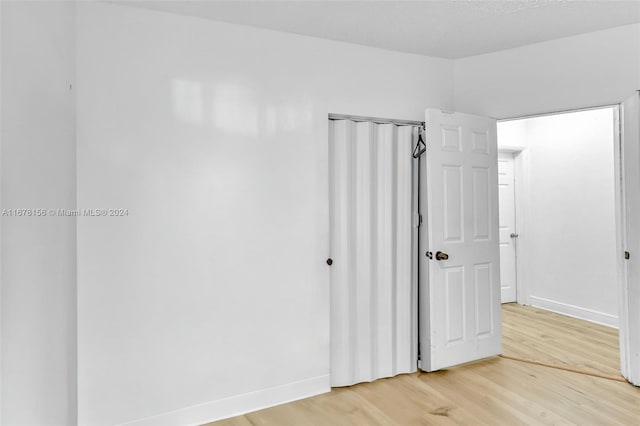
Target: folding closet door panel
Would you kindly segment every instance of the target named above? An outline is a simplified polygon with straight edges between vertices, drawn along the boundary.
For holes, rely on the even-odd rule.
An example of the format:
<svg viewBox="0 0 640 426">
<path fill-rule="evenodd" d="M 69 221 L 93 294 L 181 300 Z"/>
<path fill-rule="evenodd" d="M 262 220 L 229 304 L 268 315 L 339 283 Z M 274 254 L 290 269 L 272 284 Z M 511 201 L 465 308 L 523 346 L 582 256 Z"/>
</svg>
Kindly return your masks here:
<svg viewBox="0 0 640 426">
<path fill-rule="evenodd" d="M 413 257 L 414 230 L 413 226 L 412 163 L 411 150 L 415 129 L 411 126 L 401 126 L 344 120 L 331 120 L 330 127 L 331 256 L 334 262 L 331 268 L 331 299 L 332 386 L 344 386 L 416 370 L 415 335 L 417 320 L 412 295 L 414 286 L 412 269 L 415 265 Z"/>
<path fill-rule="evenodd" d="M 396 208 L 395 227 L 395 267 L 396 297 L 395 301 L 396 311 L 396 356 L 395 361 L 396 371 L 403 372 L 417 371 L 417 302 L 414 298 L 418 294 L 414 291 L 416 284 L 412 270 L 417 267 L 416 253 L 413 248 L 413 237 L 417 238 L 417 230 L 414 226 L 413 220 L 414 208 L 417 212 L 417 206 L 413 206 L 413 191 L 412 186 L 414 161 L 412 155 L 414 136 L 417 136 L 417 128 L 410 126 L 398 126 L 397 142 L 395 148 L 396 156 L 395 161 L 396 167 L 396 199 L 394 204 Z"/>
<path fill-rule="evenodd" d="M 370 123 L 356 123 L 356 133 L 354 151 L 355 175 L 353 227 L 355 242 L 355 262 L 353 270 L 353 280 L 351 285 L 354 289 L 355 315 L 353 325 L 355 329 L 354 368 L 353 381 L 358 382 L 372 380 L 373 372 L 373 362 L 370 349 L 374 341 L 372 334 L 375 328 L 371 322 L 371 303 L 373 296 L 372 280 L 375 275 L 373 271 L 372 241 L 373 237 L 371 230 L 373 225 L 371 212 L 372 194 L 372 188 L 375 187 L 371 179 L 373 171 L 373 153 L 371 147 L 372 141 L 376 138 L 374 125 Z"/>
<path fill-rule="evenodd" d="M 352 342 L 357 333 L 351 330 L 351 326 L 355 323 L 350 316 L 356 311 L 350 306 L 353 302 L 352 289 L 349 285 L 352 271 L 351 265 L 355 261 L 351 258 L 349 226 L 350 219 L 348 205 L 350 200 L 349 188 L 350 184 L 348 162 L 351 157 L 351 142 L 355 123 L 345 120 L 329 122 L 329 129 L 330 139 L 329 143 L 330 213 L 330 254 L 334 261 L 331 266 L 330 280 L 331 286 L 330 316 L 331 320 L 330 330 L 331 348 L 331 368 L 332 382 L 336 380 L 340 382 L 351 380 L 355 364 L 353 358 Z"/>
<path fill-rule="evenodd" d="M 375 353 L 376 358 L 375 373 L 378 377 L 387 377 L 393 375 L 394 338 L 395 325 L 393 315 L 395 308 L 394 298 L 395 294 L 393 270 L 394 262 L 393 232 L 394 228 L 393 217 L 393 210 L 394 187 L 393 183 L 394 161 L 393 150 L 395 126 L 391 124 L 377 125 L 376 168 L 375 178 L 376 186 L 376 202 L 372 212 L 375 217 L 375 277 L 374 288 L 375 300 L 374 309 L 375 325 L 378 331 L 374 337 L 376 342 Z"/>
</svg>

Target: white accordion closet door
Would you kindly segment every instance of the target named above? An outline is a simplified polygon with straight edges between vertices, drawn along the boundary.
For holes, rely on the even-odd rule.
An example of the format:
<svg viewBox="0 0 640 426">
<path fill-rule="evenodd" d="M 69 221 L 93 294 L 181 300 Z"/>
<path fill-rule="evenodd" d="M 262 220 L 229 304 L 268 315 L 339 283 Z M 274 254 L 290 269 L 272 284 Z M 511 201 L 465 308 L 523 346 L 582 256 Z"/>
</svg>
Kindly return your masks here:
<svg viewBox="0 0 640 426">
<path fill-rule="evenodd" d="M 417 132 L 417 127 L 344 120 L 330 120 L 330 230 L 332 264 L 331 269 L 331 374 L 332 386 L 344 386 L 416 371 L 417 357 L 417 309 L 414 271 L 416 267 L 413 250 L 417 235 L 413 220 L 414 215 L 412 143 Z"/>
</svg>

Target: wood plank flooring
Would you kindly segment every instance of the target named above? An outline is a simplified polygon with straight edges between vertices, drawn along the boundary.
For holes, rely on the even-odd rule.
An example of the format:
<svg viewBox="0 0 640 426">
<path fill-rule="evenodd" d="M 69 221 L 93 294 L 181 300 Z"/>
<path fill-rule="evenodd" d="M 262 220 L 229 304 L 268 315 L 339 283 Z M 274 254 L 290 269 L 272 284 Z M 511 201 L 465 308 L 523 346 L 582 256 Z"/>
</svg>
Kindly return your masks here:
<svg viewBox="0 0 640 426">
<path fill-rule="evenodd" d="M 640 425 L 640 389 L 626 383 L 535 365 L 498 357 L 433 373 L 414 373 L 333 390 L 329 393 L 209 424 L 219 426 L 294 425 L 516 425 Z M 606 374 L 618 374 L 617 336 L 615 330 L 545 311 L 514 305 L 504 305 L 503 312 L 505 354 L 587 369 Z"/>
<path fill-rule="evenodd" d="M 597 374 L 612 376 L 620 376 L 618 331 L 615 329 L 544 310 L 513 304 L 503 304 L 502 308 L 503 320 L 503 355 L 538 361 L 553 365 L 568 367 Z"/>
</svg>

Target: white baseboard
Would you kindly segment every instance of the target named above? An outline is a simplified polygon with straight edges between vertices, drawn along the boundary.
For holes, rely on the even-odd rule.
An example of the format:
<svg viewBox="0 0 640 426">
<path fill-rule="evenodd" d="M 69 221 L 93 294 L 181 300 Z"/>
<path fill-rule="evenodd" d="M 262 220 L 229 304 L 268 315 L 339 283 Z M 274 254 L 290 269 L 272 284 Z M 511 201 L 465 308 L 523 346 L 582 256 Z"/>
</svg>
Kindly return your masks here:
<svg viewBox="0 0 640 426">
<path fill-rule="evenodd" d="M 123 423 L 121 426 L 195 426 L 231 417 L 297 400 L 328 392 L 331 390 L 330 383 L 330 375 L 325 375 L 243 394 L 188 407 L 158 415 Z"/>
<path fill-rule="evenodd" d="M 614 328 L 618 328 L 618 318 L 617 316 L 560 302 L 534 296 L 530 296 L 529 299 L 531 306 L 538 308 L 547 310 L 584 320 L 596 323 Z"/>
</svg>

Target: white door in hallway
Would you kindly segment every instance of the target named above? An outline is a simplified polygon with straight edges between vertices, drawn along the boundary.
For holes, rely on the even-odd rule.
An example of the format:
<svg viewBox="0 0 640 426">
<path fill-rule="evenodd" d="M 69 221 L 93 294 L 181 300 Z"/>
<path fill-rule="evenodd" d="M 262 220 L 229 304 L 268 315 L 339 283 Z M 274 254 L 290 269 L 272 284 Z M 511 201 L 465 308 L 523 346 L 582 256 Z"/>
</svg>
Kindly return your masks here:
<svg viewBox="0 0 640 426">
<path fill-rule="evenodd" d="M 516 302 L 516 282 L 517 278 L 516 269 L 516 259 L 517 237 L 515 207 L 514 153 L 498 153 L 498 160 L 499 229 L 500 261 L 501 303 Z"/>
<path fill-rule="evenodd" d="M 427 226 L 420 226 L 420 369 L 427 371 L 433 371 L 501 353 L 501 322 L 498 213 L 498 189 L 496 123 L 493 119 L 465 114 L 430 109 L 426 111 L 427 153 L 421 158 L 422 170 L 426 170 L 426 185 L 420 185 L 421 212 L 427 211 Z"/>
</svg>

